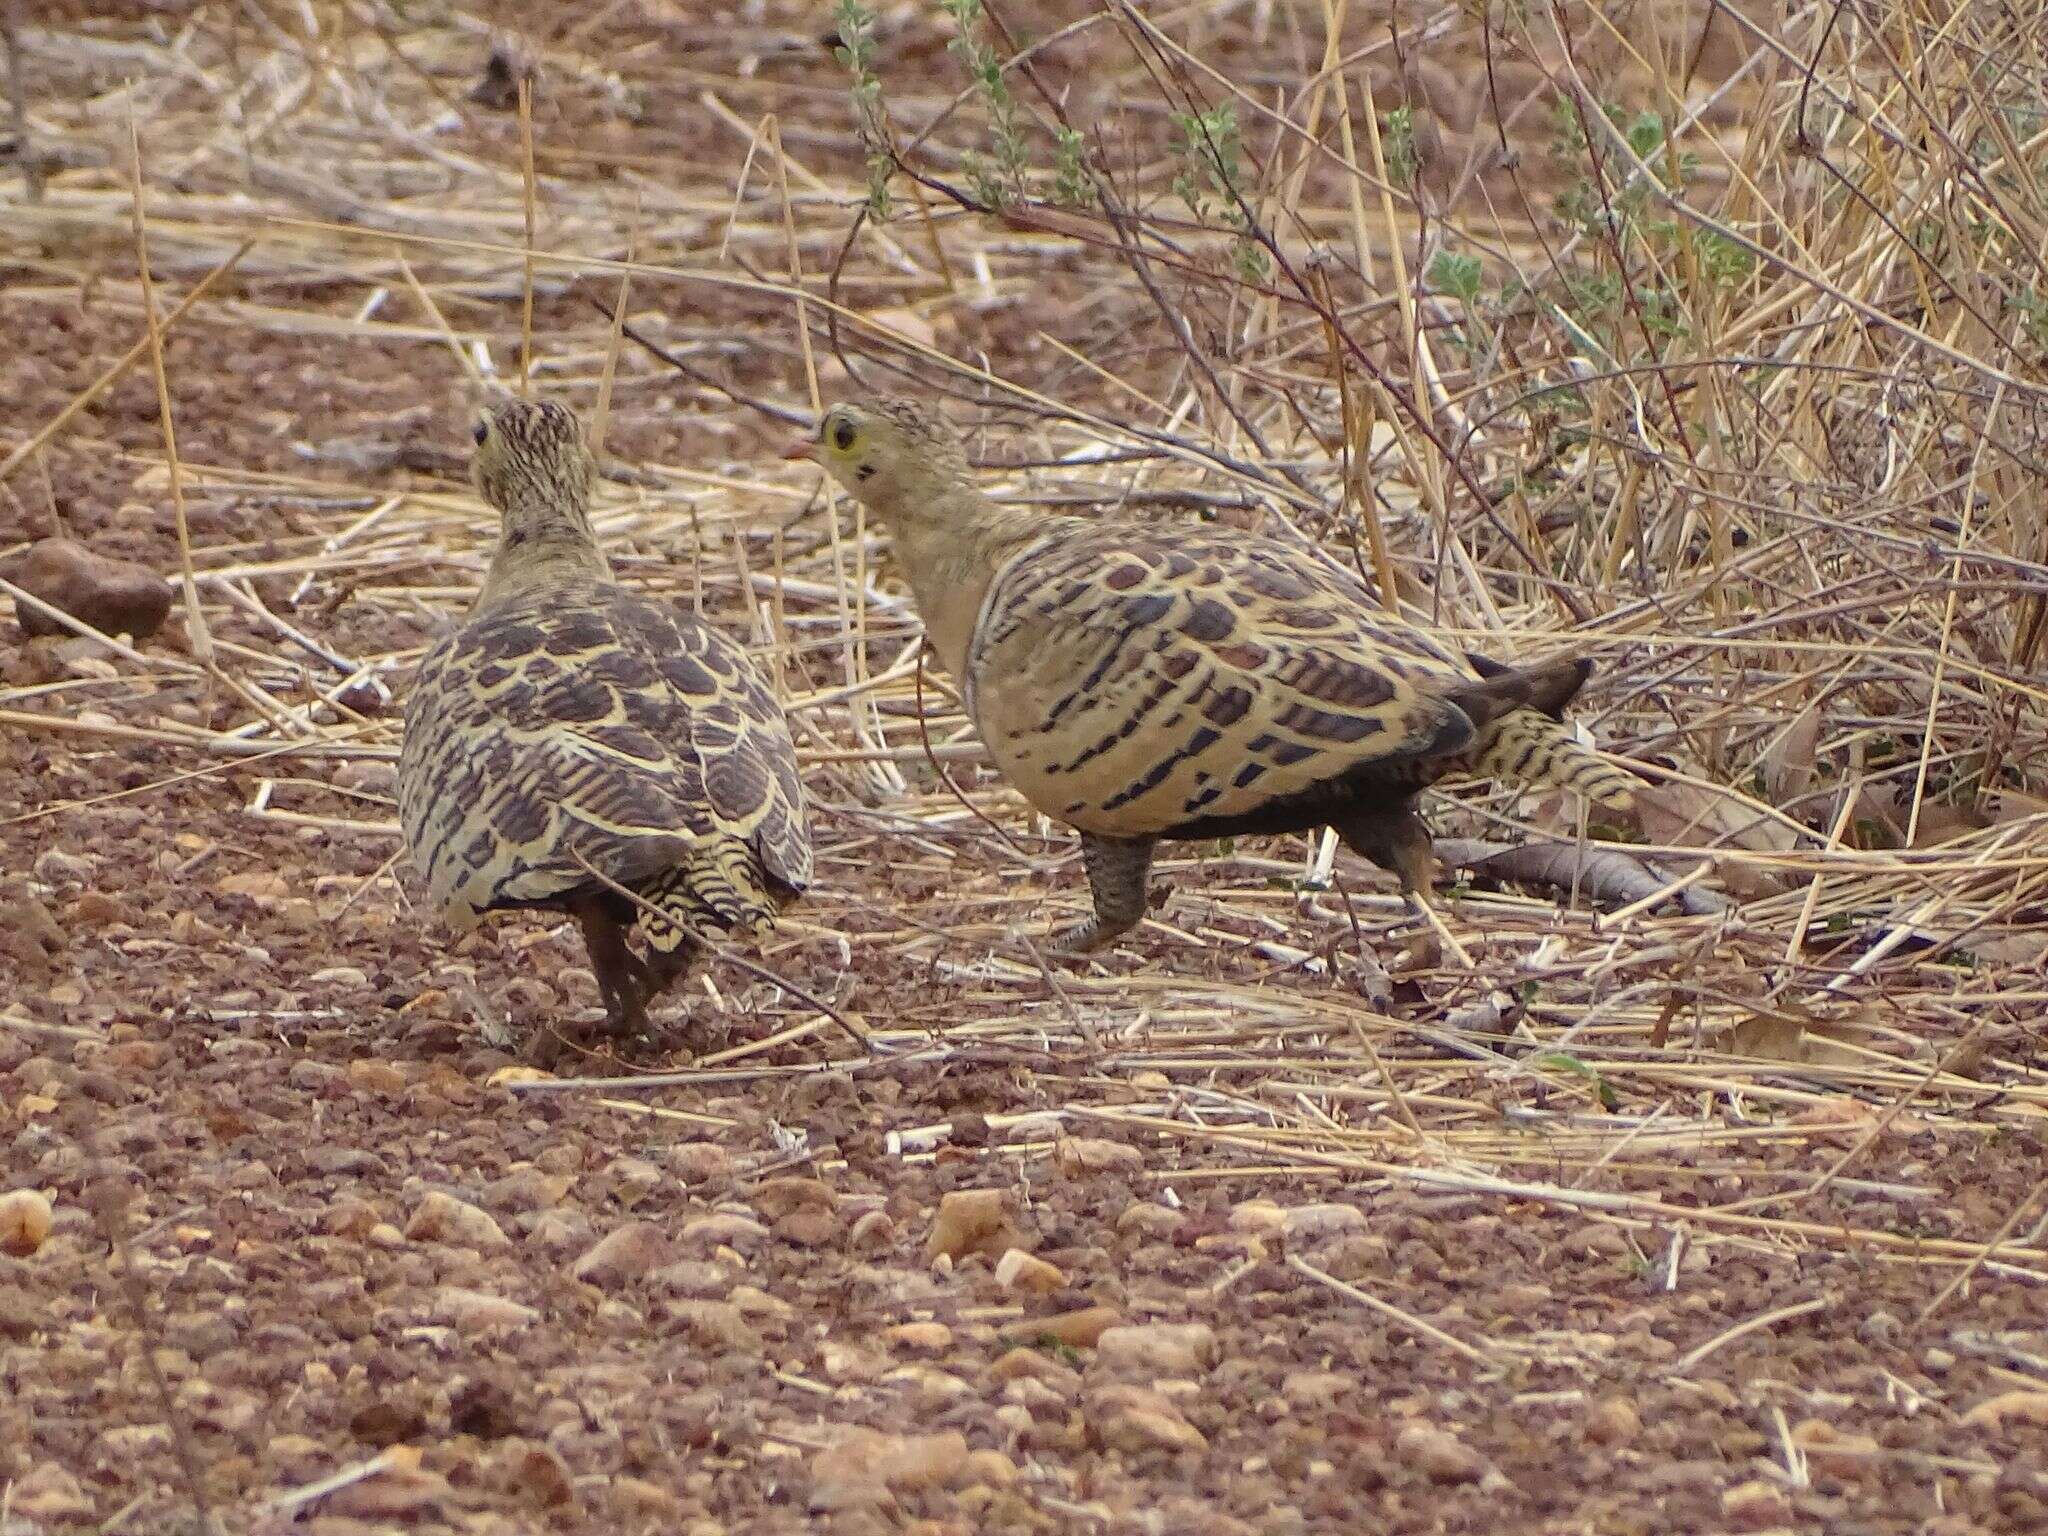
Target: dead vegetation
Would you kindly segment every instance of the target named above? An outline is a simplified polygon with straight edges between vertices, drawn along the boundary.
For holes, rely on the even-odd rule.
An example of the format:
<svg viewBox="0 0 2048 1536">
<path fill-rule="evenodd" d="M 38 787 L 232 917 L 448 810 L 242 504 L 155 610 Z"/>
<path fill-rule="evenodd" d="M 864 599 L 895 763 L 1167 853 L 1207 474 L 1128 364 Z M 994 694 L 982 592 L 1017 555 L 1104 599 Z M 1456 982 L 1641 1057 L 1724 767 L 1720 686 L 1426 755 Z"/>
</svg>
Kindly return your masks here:
<svg viewBox="0 0 2048 1536">
<path fill-rule="evenodd" d="M 1498 1422 L 1550 1401 L 1670 1464 L 1695 1411 L 1764 1426 L 1709 1477 L 1656 1492 L 1680 1528 L 1852 1518 L 1873 1529 L 1990 1529 L 2040 1508 L 2038 1416 L 1972 1408 L 2048 1386 L 2041 1335 L 1974 1350 L 2048 1284 L 2040 1044 L 2048 809 L 2041 679 L 2048 437 L 2048 19 L 2038 4 L 1777 9 L 1701 3 L 1402 11 L 1286 0 L 1176 7 L 1077 4 L 881 7 L 870 48 L 808 6 L 610 6 L 522 8 L 259 3 L 17 8 L 14 161 L 1 180 L 1 576 L 31 539 L 57 533 L 156 568 L 181 588 L 166 634 L 10 643 L 0 684 L 0 816 L 9 844 L 8 1134 L 26 1183 L 58 1192 L 57 1236 L 7 1282 L 82 1295 L 109 1248 L 77 1214 L 96 1112 L 69 1115 L 64 1077 L 131 1045 L 276 1042 L 309 1058 L 398 1057 L 412 1086 L 367 1083 L 337 1122 L 375 1148 L 450 1051 L 475 1081 L 434 1091 L 516 1144 L 725 1141 L 762 1160 L 708 1195 L 669 1190 L 636 1217 L 677 1220 L 791 1166 L 889 1214 L 919 1275 L 927 1201 L 962 1179 L 1036 1200 L 1075 1295 L 1162 1317 L 1167 1276 L 1246 1351 L 1235 1295 L 1371 1334 L 1386 1383 L 1356 1441 L 1424 1482 L 1345 1480 L 1386 1529 L 1499 1511 L 1483 1473 L 1411 1426 L 1459 1419 L 1488 1467 L 1556 1466 Z M 1584 718 L 1657 786 L 1639 825 L 1570 832 L 1572 809 L 1462 792 L 1429 810 L 1469 873 L 1383 975 L 1357 940 L 1405 921 L 1391 889 L 1327 845 L 1253 841 L 1164 860 L 1178 894 L 1102 965 L 1047 965 L 1037 939 L 1086 900 L 1073 845 L 995 779 L 859 512 L 772 457 L 789 423 L 845 390 L 910 386 L 944 398 L 1009 496 L 1291 531 L 1359 569 L 1408 611 L 1503 656 L 1574 644 L 1600 660 Z M 592 995 L 547 932 L 488 935 L 539 979 L 442 952 L 406 899 L 388 785 L 408 667 L 478 581 L 496 530 L 461 478 L 468 406 L 485 375 L 561 397 L 604 423 L 598 526 L 625 578 L 743 636 L 782 685 L 818 808 L 818 885 L 761 958 L 811 995 L 724 967 L 690 1003 L 735 1025 L 731 1048 L 645 1082 L 482 1084 L 507 1028 Z M 1026 1466 L 1016 1497 L 1041 1522 L 1168 1508 L 1176 1455 L 1244 1489 L 1241 1523 L 1281 1500 L 1317 1529 L 1325 1474 L 1241 1468 L 1263 1442 L 1247 1396 L 1223 1424 L 1097 1393 L 1074 1411 L 1120 1431 L 1071 1444 L 966 1427 Z M 777 1368 L 712 1384 L 766 1395 L 716 1445 L 742 1464 L 669 1506 L 570 1489 L 588 1514 L 782 1530 L 770 1468 L 935 1387 L 832 1375 L 788 1331 Z M 1283 1213 L 1342 1198 L 1420 1243 L 1435 1223 L 1483 1247 L 1509 1217 L 1579 1262 L 1551 1273 L 1543 1323 L 1474 1300 L 1486 1273 L 1351 1250 L 1335 1263 Z M 237 1529 L 321 1508 L 316 1480 L 456 1476 L 344 1440 L 214 1473 L 213 1504 Z M 95 1520 L 192 1503 L 153 1442 L 146 1477 L 112 1457 L 70 1469 Z M 224 1195 L 159 1172 L 132 1214 L 128 1251 L 145 1269 L 167 1223 Z M 834 1136 L 804 1087 L 828 1059 L 883 1107 Z M 1607 1356 L 1572 1288 L 1671 1336 L 1669 1350 Z M 994 1329 L 1052 1308 L 992 1285 L 968 1321 Z M 413 1202 L 410 1164 L 363 1175 L 395 1227 Z M 814 1258 L 783 1255 L 748 1280 L 792 1305 Z M 968 1518 L 911 1472 L 891 1489 L 911 1513 Z M 1672 1425 L 1637 1442 L 1602 1371 Z M 1779 1333 L 1860 1366 L 1777 1368 Z M 982 1348 L 953 1301 L 917 1292 L 959 1335 L 935 1361 Z M 1077 1134 L 1137 1152 L 1128 1165 L 1059 1154 Z M 874 1305 L 818 1317 L 834 1335 L 896 1315 Z M 1109 1458 L 1145 1474 L 1114 1498 L 1096 1487 Z M 563 1451 L 578 1478 L 616 1469 L 581 1441 Z M 1531 1520 L 1600 1521 L 1593 1492 Z"/>
</svg>

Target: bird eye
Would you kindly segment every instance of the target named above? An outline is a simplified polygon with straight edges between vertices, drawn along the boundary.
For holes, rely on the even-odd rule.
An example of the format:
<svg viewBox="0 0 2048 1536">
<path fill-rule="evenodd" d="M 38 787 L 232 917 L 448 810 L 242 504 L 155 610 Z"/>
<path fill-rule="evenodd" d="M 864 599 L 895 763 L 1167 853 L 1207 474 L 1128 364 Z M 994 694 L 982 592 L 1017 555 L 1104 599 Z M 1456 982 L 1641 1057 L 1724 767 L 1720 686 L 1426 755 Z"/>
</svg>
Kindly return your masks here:
<svg viewBox="0 0 2048 1536">
<path fill-rule="evenodd" d="M 843 452 L 851 448 L 855 438 L 855 429 L 851 423 L 842 419 L 833 428 L 833 442 L 837 449 Z"/>
<path fill-rule="evenodd" d="M 481 446 L 487 439 L 489 428 L 486 420 L 479 418 L 474 425 L 472 434 L 475 443 Z"/>
</svg>

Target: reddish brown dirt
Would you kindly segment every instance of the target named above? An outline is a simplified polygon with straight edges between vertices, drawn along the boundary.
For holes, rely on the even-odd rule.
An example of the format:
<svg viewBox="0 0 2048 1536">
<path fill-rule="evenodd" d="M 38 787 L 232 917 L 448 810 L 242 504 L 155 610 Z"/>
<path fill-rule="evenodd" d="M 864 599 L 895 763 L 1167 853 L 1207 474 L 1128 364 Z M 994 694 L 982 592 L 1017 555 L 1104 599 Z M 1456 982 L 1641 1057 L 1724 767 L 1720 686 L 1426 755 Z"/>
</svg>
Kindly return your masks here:
<svg viewBox="0 0 2048 1536">
<path fill-rule="evenodd" d="M 261 771 L 158 746 L 12 728 L 0 735 L 0 981 L 0 1185 L 47 1191 L 56 1232 L 33 1256 L 0 1258 L 0 1536 L 180 1530 L 195 1490 L 230 1532 L 924 1532 L 1877 1532 L 1945 1536 L 2048 1530 L 2048 1338 L 2041 1289 L 1992 1266 L 1921 1322 L 1955 1268 L 1831 1240 L 1828 1229 L 1985 1241 L 2048 1173 L 2039 1137 L 1902 1126 L 1870 1147 L 1847 1184 L 1798 1209 L 1807 1235 L 1617 1220 L 1508 1194 L 1429 1194 L 1397 1182 L 1261 1172 L 1262 1153 L 1073 1124 L 1124 1146 L 1053 1150 L 1041 1125 L 1012 1146 L 988 1118 L 1243 1084 L 1193 1071 L 1159 1078 L 998 1047 L 800 1077 L 778 1074 L 845 1045 L 829 1032 L 748 1062 L 732 1079 L 613 1101 L 593 1091 L 518 1094 L 496 1082 L 507 1035 L 596 1004 L 572 931 L 513 920 L 453 946 L 377 880 L 393 842 L 248 816 Z M 422 443 L 462 444 L 458 375 L 444 348 L 233 334 L 195 322 L 169 346 L 189 462 L 304 474 L 291 442 L 375 433 L 402 412 Z M 138 371 L 82 416 L 0 508 L 0 543 L 42 534 L 51 516 L 107 551 L 173 569 L 176 549 L 143 472 L 161 459 L 154 384 Z M 886 882 L 914 842 L 826 810 L 816 921 L 853 935 L 855 975 L 841 987 L 828 945 L 791 947 L 777 961 L 799 982 L 896 1029 L 954 1024 L 966 989 L 858 942 L 913 895 L 942 923 L 952 896 Z M 1534 1132 L 1518 1175 L 1703 1207 L 1801 1186 L 1842 1154 L 1842 1134 L 1562 1168 Z M 135 312 L 7 300 L 4 448 L 48 418 L 133 339 Z M 613 445 L 623 460 L 742 464 L 767 448 L 770 429 L 659 408 L 666 375 L 631 384 Z M 934 1265 L 926 1246 L 945 1195 L 997 1191 L 1016 1243 L 1059 1271 L 1044 1294 L 1003 1285 L 988 1254 Z M 197 497 L 192 531 L 204 548 L 298 553 L 323 528 L 258 497 Z M 203 684 L 69 689 L 42 709 L 228 726 L 246 715 Z M 425 639 L 430 619 L 327 590 L 297 619 L 340 648 L 391 651 Z M 774 328 L 774 352 L 736 365 L 739 384 L 795 392 L 783 312 L 706 298 L 693 327 Z M 726 1013 L 689 994 L 717 1046 L 790 1022 L 771 990 L 724 974 Z M 1208 1332 L 1061 1344 L 1037 1321 L 1090 1306 L 1131 1325 L 1197 1325 Z M 633 130 L 649 156 L 705 134 L 680 101 L 659 101 Z M 63 670 L 6 628 L 5 685 L 29 690 Z M 1023 322 L 995 317 L 955 338 L 1025 356 Z M 324 1496 L 308 1486 L 395 1447 L 417 1452 Z M 565 299 L 539 307 L 542 333 L 594 332 L 588 310 Z M 364 814 L 322 762 L 303 807 Z M 1189 948 L 1140 949 L 1119 971 L 1218 963 Z M 840 113 L 834 78 L 809 58 L 780 68 Z M 270 649 L 275 638 L 223 609 L 215 638 Z M 945 1121 L 951 1135 L 901 1156 L 888 1137 Z M 1291 1266 L 1290 1256 L 1406 1314 L 1397 1319 Z M 131 5 L 117 19 L 175 27 L 177 7 Z M 500 357 L 519 333 L 510 304 L 489 315 Z M 1121 328 L 1077 313 L 1076 345 Z M 1224 884 L 1227 860 L 1182 884 Z"/>
</svg>

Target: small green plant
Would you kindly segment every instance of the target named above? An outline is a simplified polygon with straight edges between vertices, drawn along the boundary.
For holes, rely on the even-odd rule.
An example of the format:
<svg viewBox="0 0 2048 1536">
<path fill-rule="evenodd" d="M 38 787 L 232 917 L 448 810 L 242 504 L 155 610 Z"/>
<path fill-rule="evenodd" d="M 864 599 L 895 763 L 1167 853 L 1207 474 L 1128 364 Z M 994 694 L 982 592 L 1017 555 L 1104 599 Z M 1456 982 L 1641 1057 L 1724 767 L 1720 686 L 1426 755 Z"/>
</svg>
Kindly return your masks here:
<svg viewBox="0 0 2048 1536">
<path fill-rule="evenodd" d="M 1213 214 L 1239 234 L 1233 248 L 1233 263 L 1241 279 L 1251 283 L 1264 279 L 1270 268 L 1268 253 L 1252 236 L 1241 160 L 1242 146 L 1234 105 L 1226 103 L 1199 113 L 1172 113 L 1172 121 L 1182 137 L 1182 167 L 1173 181 L 1173 191 L 1197 219 L 1207 222 Z"/>
<path fill-rule="evenodd" d="M 895 156 L 891 150 L 881 84 L 874 72 L 874 13 L 859 0 L 838 0 L 836 19 L 839 42 L 833 52 L 852 77 L 852 93 L 857 132 L 864 150 L 870 212 L 878 220 L 887 217 L 890 196 L 889 187 L 895 168 Z"/>
<path fill-rule="evenodd" d="M 1483 269 L 1479 258 L 1443 249 L 1437 253 L 1428 270 L 1429 282 L 1438 290 L 1467 304 L 1475 302 L 1480 294 Z"/>
<path fill-rule="evenodd" d="M 1024 198 L 1028 152 L 999 55 L 979 35 L 978 26 L 982 16 L 982 0 L 938 0 L 942 9 L 952 17 L 959 31 L 948 47 L 965 67 L 988 112 L 990 121 L 990 157 L 969 153 L 965 166 L 977 200 L 991 209 L 1000 209 Z"/>
<path fill-rule="evenodd" d="M 1403 106 L 1387 112 L 1382 137 L 1382 148 L 1390 180 L 1397 186 L 1406 188 L 1413 186 L 1419 167 L 1419 155 L 1415 133 L 1413 107 Z"/>
<path fill-rule="evenodd" d="M 1719 286 L 1734 286 L 1746 280 L 1755 270 L 1756 258 L 1749 249 L 1713 231 L 1703 231 L 1697 237 L 1696 248 L 1702 273 L 1711 282 Z"/>
<path fill-rule="evenodd" d="M 1056 129 L 1054 201 L 1064 206 L 1081 207 L 1091 204 L 1095 196 L 1094 186 L 1084 162 L 1085 137 L 1077 130 L 1062 126 Z"/>
<path fill-rule="evenodd" d="M 1463 330 L 1450 333 L 1453 342 L 1470 353 L 1479 351 L 1483 338 L 1478 310 L 1484 273 L 1480 259 L 1467 254 L 1441 249 L 1432 260 L 1427 272 L 1428 281 L 1434 288 L 1459 301 L 1465 310 L 1466 322 Z"/>
<path fill-rule="evenodd" d="M 2022 318 L 2023 329 L 2030 340 L 2037 346 L 2048 348 L 2048 299 L 2038 290 L 2031 287 L 2020 291 L 2014 302 Z"/>
</svg>

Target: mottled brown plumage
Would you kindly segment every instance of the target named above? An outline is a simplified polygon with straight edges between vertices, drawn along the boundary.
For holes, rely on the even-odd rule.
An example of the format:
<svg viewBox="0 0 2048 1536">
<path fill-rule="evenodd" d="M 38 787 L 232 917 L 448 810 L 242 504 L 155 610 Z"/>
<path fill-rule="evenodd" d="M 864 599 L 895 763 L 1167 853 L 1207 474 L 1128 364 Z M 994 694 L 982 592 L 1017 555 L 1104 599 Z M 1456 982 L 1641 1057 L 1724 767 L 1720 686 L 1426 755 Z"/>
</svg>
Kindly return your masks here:
<svg viewBox="0 0 2048 1536">
<path fill-rule="evenodd" d="M 1230 530 L 1045 515 L 997 506 L 975 487 L 956 438 L 933 416 L 909 401 L 834 406 L 798 453 L 815 459 L 886 523 L 932 642 L 998 765 L 1033 805 L 1081 831 L 1096 916 L 1059 936 L 1068 949 L 1092 949 L 1134 926 L 1143 914 L 1149 863 L 1157 841 L 1334 827 L 1349 846 L 1397 874 L 1407 892 L 1424 891 L 1433 875 L 1428 832 L 1413 804 L 1419 791 L 1463 772 L 1569 787 L 1607 804 L 1626 805 L 1633 780 L 1575 743 L 1557 718 L 1591 671 L 1579 658 L 1513 668 L 1461 653 L 1382 610 L 1354 575 L 1287 543 Z"/>
<path fill-rule="evenodd" d="M 639 1033 L 647 1005 L 687 967 L 699 940 L 772 924 L 779 903 L 803 891 L 811 875 L 811 851 L 792 744 L 781 708 L 742 650 L 719 632 L 615 585 L 588 518 L 593 465 L 576 419 L 558 404 L 503 400 L 479 421 L 472 474 L 480 494 L 502 514 L 501 541 L 472 614 L 423 659 L 407 708 L 397 790 L 405 843 L 447 922 L 466 931 L 488 910 L 547 907 L 573 914 L 585 938 L 613 1034 Z"/>
</svg>

